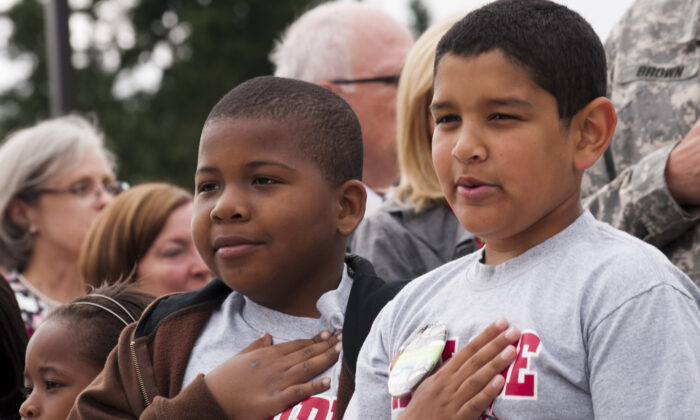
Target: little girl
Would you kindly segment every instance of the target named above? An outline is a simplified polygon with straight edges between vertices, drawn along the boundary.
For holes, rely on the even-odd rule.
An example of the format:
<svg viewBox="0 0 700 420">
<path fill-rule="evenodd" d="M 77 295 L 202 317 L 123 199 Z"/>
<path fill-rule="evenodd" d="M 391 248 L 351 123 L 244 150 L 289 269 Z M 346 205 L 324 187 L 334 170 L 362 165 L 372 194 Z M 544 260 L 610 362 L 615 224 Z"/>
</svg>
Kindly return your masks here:
<svg viewBox="0 0 700 420">
<path fill-rule="evenodd" d="M 26 350 L 24 381 L 27 399 L 20 408 L 22 419 L 41 418 L 65 420 L 77 396 L 97 375 L 102 369 L 109 353 L 116 344 L 123 328 L 138 319 L 153 297 L 138 291 L 132 286 L 123 283 L 98 288 L 88 295 L 77 299 L 54 310 L 31 337 Z"/>
</svg>

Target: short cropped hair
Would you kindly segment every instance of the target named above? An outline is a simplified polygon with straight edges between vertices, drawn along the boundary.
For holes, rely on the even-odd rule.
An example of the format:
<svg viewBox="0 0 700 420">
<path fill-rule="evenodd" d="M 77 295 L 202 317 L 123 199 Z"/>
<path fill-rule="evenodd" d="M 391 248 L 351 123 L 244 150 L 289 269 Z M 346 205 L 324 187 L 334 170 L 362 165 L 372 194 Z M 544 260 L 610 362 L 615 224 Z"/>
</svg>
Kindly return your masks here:
<svg viewBox="0 0 700 420">
<path fill-rule="evenodd" d="M 192 195 L 187 191 L 177 186 L 165 183 L 149 183 L 136 186 L 120 194 L 99 213 L 87 233 L 82 246 L 78 261 L 78 269 L 87 285 L 114 284 L 128 278 L 130 282 L 138 282 L 135 272 L 139 261 L 143 258 L 162 230 L 171 214 L 176 210 L 193 201 Z"/>
<path fill-rule="evenodd" d="M 316 164 L 327 181 L 336 187 L 351 179 L 361 180 L 363 161 L 362 138 L 360 126 L 355 114 L 344 99 L 327 89 L 304 81 L 268 76 L 251 79 L 239 85 L 223 97 L 214 107 L 207 118 L 205 126 L 219 119 L 247 119 L 272 121 L 285 124 L 293 132 L 297 147 Z"/>
<path fill-rule="evenodd" d="M 399 81 L 397 97 L 397 141 L 400 172 L 400 181 L 394 192 L 395 200 L 400 204 L 410 206 L 417 212 L 430 202 L 441 201 L 445 198 L 436 175 L 431 156 L 431 133 L 429 127 L 430 113 L 428 108 L 433 97 L 433 68 L 436 46 L 440 39 L 455 22 L 458 18 L 451 18 L 431 26 L 418 38 L 407 56 Z"/>
<path fill-rule="evenodd" d="M 441 58 L 448 53 L 463 57 L 471 57 L 495 50 L 499 50 L 529 73 L 534 83 L 554 96 L 557 102 L 559 117 L 568 124 L 572 117 L 594 99 L 606 94 L 606 61 L 604 47 L 589 23 L 577 13 L 561 5 L 545 0 L 499 0 L 484 6 L 468 14 L 448 31 L 438 45 L 435 62 L 436 70 Z"/>
<path fill-rule="evenodd" d="M 95 289 L 89 294 L 57 308 L 49 315 L 46 321 L 59 319 L 70 324 L 71 339 L 75 345 L 75 350 L 82 360 L 100 369 L 104 367 L 108 355 L 117 344 L 120 335 L 125 326 L 139 319 L 146 307 L 153 301 L 154 297 L 140 291 L 133 285 L 124 282 Z"/>
<path fill-rule="evenodd" d="M 93 150 L 101 151 L 114 170 L 115 160 L 112 154 L 105 148 L 103 135 L 96 125 L 84 118 L 77 115 L 70 115 L 40 122 L 34 126 L 20 130 L 8 136 L 0 148 L 0 212 L 2 219 L 0 223 L 0 265 L 8 269 L 21 269 L 29 259 L 33 246 L 33 239 L 28 226 L 19 225 L 11 219 L 8 209 L 13 199 L 18 198 L 30 204 L 34 204 L 38 198 L 38 191 L 50 180 L 61 177 L 71 172 L 81 161 L 84 155 Z"/>
</svg>

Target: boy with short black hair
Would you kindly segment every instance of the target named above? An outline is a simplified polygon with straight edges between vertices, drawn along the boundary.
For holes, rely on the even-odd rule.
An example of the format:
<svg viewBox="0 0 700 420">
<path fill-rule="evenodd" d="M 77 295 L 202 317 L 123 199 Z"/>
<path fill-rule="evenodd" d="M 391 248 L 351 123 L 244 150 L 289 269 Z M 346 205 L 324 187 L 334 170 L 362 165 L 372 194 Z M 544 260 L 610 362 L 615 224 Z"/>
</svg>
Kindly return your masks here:
<svg viewBox="0 0 700 420">
<path fill-rule="evenodd" d="M 700 395 L 700 291 L 654 247 L 595 220 L 580 204 L 581 173 L 598 159 L 610 142 L 617 118 L 611 103 L 604 97 L 606 72 L 603 47 L 590 26 L 576 12 L 546 0 L 504 0 L 491 3 L 467 15 L 444 36 L 437 48 L 432 112 L 436 125 L 432 143 L 433 159 L 444 194 L 463 227 L 486 241 L 484 249 L 445 265 L 413 281 L 379 314 L 358 358 L 356 390 L 347 412 L 348 419 L 421 418 L 420 411 L 434 418 L 458 418 L 443 405 L 462 384 L 444 387 L 435 399 L 417 407 L 410 403 L 410 394 L 390 395 L 387 385 L 390 368 L 414 332 L 431 322 L 445 323 L 453 349 L 461 348 L 491 319 L 501 314 L 522 331 L 515 362 L 503 373 L 503 390 L 481 418 L 666 418 L 697 418 Z"/>
<path fill-rule="evenodd" d="M 356 257 L 345 258 L 346 239 L 363 217 L 366 193 L 360 179 L 362 171 L 362 140 L 359 124 L 349 105 L 334 93 L 309 83 L 263 76 L 245 82 L 224 96 L 208 115 L 200 141 L 192 231 L 195 244 L 205 262 L 220 277 L 198 291 L 165 297 L 152 304 L 138 324 L 128 327 L 99 377 L 80 397 L 71 418 L 221 418 L 267 418 L 278 415 L 294 418 L 316 412 L 319 419 L 333 414 L 340 370 L 338 358 L 342 345 L 327 332 L 313 340 L 309 339 L 321 331 L 337 331 L 343 328 L 345 316 L 371 309 L 375 293 L 389 293 L 368 262 Z"/>
</svg>

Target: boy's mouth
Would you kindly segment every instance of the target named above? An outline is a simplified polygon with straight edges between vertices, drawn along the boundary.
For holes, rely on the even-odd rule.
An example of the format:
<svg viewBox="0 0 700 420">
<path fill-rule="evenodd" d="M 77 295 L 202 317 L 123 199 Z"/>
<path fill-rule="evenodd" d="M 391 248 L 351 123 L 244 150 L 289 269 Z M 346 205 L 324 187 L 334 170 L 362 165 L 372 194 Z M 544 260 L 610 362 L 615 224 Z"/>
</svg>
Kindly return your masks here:
<svg viewBox="0 0 700 420">
<path fill-rule="evenodd" d="M 242 256 L 254 250 L 257 246 L 261 245 L 261 243 L 239 235 L 223 235 L 216 238 L 213 243 L 214 250 L 217 255 L 226 258 L 230 258 Z"/>
<path fill-rule="evenodd" d="M 456 183 L 458 193 L 468 199 L 479 199 L 484 197 L 494 190 L 497 186 L 483 181 L 473 177 L 460 177 Z"/>
</svg>

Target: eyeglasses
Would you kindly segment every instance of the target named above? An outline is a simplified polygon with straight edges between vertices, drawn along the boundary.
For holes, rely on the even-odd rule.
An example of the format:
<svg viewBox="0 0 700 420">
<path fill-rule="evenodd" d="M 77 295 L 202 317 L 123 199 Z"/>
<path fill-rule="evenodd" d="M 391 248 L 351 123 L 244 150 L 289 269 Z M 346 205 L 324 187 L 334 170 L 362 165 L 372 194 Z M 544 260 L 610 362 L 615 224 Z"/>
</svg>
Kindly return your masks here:
<svg viewBox="0 0 700 420">
<path fill-rule="evenodd" d="M 116 181 L 112 183 L 106 184 L 95 183 L 91 181 L 81 181 L 65 189 L 56 189 L 46 188 L 37 190 L 35 194 L 70 194 L 80 198 L 87 198 L 93 196 L 97 198 L 103 191 L 113 197 L 126 190 L 129 189 L 129 184 L 122 181 Z"/>
<path fill-rule="evenodd" d="M 377 83 L 390 84 L 397 85 L 399 80 L 400 74 L 394 75 L 386 75 L 367 78 L 351 79 L 338 79 L 330 80 L 330 83 L 337 84 L 352 84 L 373 83 Z"/>
</svg>

